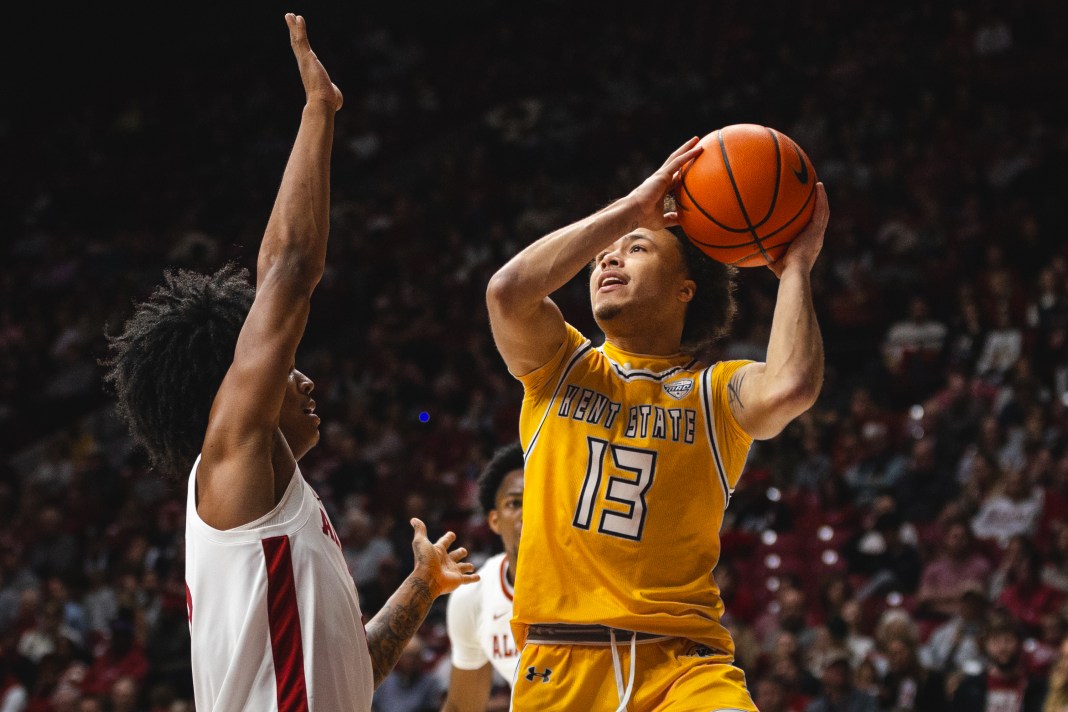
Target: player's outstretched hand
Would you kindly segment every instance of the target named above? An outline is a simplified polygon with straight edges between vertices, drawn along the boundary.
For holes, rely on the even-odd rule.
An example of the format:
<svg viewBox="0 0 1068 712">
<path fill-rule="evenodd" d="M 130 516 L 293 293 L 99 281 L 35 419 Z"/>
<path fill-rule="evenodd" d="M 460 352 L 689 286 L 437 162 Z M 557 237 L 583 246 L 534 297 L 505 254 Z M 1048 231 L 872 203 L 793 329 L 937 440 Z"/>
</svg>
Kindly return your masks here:
<svg viewBox="0 0 1068 712">
<path fill-rule="evenodd" d="M 673 152 L 659 169 L 650 176 L 640 185 L 631 192 L 630 196 L 640 208 L 642 215 L 638 225 L 651 230 L 657 230 L 678 224 L 678 215 L 675 210 L 665 211 L 665 198 L 680 182 L 680 170 L 690 161 L 695 158 L 704 150 L 698 143 L 700 138 L 695 136 L 687 141 Z"/>
<path fill-rule="evenodd" d="M 790 244 L 783 256 L 775 262 L 767 266 L 780 278 L 787 267 L 796 266 L 802 268 L 807 272 L 811 270 L 823 246 L 825 232 L 829 218 L 829 208 L 826 192 L 823 183 L 819 182 L 816 188 L 816 202 L 813 214 L 808 224 L 802 231 Z"/>
<path fill-rule="evenodd" d="M 463 546 L 449 552 L 449 548 L 455 542 L 456 536 L 452 531 L 447 532 L 432 544 L 428 538 L 425 523 L 414 517 L 410 522 L 414 529 L 413 546 L 415 561 L 415 575 L 423 579 L 428 586 L 433 597 L 451 592 L 461 585 L 476 582 L 480 577 L 474 571 L 474 566 L 470 563 L 461 561 L 469 554 Z"/>
<path fill-rule="evenodd" d="M 303 16 L 287 13 L 285 19 L 289 29 L 291 47 L 297 60 L 300 73 L 306 93 L 307 102 L 322 101 L 333 107 L 336 112 L 342 107 L 343 99 L 340 90 L 332 83 L 326 70 L 309 45 L 306 26 Z"/>
</svg>

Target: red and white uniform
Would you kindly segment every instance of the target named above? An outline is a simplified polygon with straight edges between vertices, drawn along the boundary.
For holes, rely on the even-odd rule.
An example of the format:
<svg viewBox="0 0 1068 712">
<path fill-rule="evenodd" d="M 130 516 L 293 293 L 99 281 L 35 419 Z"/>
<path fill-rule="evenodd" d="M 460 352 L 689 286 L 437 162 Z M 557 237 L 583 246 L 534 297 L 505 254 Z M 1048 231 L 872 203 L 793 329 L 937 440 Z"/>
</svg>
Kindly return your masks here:
<svg viewBox="0 0 1068 712">
<path fill-rule="evenodd" d="M 447 626 L 451 647 L 451 661 L 456 668 L 466 670 L 479 669 L 489 662 L 500 675 L 511 684 L 518 661 L 518 655 L 511 629 L 513 590 L 507 579 L 505 553 L 489 558 L 479 570 L 480 581 L 463 586 L 450 593 L 447 605 Z"/>
<path fill-rule="evenodd" d="M 200 520 L 195 507 L 195 478 L 199 457 L 189 478 L 186 529 L 186 578 L 195 702 L 197 712 L 365 712 L 371 709 L 373 674 L 355 586 L 345 562 L 339 541 L 318 497 L 297 468 L 280 503 L 263 518 L 242 527 L 220 532 Z"/>
</svg>

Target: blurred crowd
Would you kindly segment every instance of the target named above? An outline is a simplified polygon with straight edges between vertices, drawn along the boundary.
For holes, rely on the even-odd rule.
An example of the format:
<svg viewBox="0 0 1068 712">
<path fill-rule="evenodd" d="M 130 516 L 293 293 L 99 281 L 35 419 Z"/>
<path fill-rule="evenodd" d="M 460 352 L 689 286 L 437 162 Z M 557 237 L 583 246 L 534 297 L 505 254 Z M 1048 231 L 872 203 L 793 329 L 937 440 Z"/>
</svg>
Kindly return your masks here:
<svg viewBox="0 0 1068 712">
<path fill-rule="evenodd" d="M 313 45 L 346 95 L 335 138 L 330 253 L 297 364 L 314 380 L 323 440 L 301 465 L 336 524 L 367 616 L 373 615 L 412 567 L 410 515 L 426 520 L 432 534 L 453 528 L 477 564 L 500 549 L 477 506 L 474 480 L 494 448 L 515 439 L 521 394 L 493 348 L 484 307 L 484 287 L 495 269 L 531 240 L 628 192 L 686 137 L 740 121 L 774 125 L 804 147 L 829 191 L 832 221 L 812 280 L 828 361 L 819 403 L 773 441 L 755 443 L 727 516 L 718 579 L 741 666 L 762 712 L 842 710 L 1068 710 L 1068 251 L 1059 226 L 1068 160 L 1068 120 L 1050 78 L 1067 70 L 1054 3 L 925 2 L 897 4 L 723 2 L 683 11 L 580 17 L 559 0 L 502 19 L 487 1 L 435 9 L 418 23 L 396 7 L 330 20 L 341 9 L 305 10 Z M 184 484 L 150 471 L 114 417 L 100 379 L 104 340 L 171 267 L 211 270 L 232 259 L 251 267 L 296 125 L 301 95 L 278 32 L 241 38 L 244 63 L 209 26 L 199 41 L 225 55 L 207 87 L 192 66 L 166 76 L 166 92 L 133 69 L 126 87 L 78 92 L 65 110 L 5 117 L 0 142 L 20 179 L 5 179 L 0 311 L 0 712 L 188 712 L 192 706 L 183 566 Z M 440 600 L 376 701 L 380 712 L 435 710 L 447 680 L 448 646 Z M 768 270 L 742 270 L 734 331 L 709 358 L 763 358 L 777 285 Z M 596 338 L 582 276 L 555 295 L 569 321 Z M 456 14 L 455 32 L 437 31 L 443 12 Z"/>
</svg>

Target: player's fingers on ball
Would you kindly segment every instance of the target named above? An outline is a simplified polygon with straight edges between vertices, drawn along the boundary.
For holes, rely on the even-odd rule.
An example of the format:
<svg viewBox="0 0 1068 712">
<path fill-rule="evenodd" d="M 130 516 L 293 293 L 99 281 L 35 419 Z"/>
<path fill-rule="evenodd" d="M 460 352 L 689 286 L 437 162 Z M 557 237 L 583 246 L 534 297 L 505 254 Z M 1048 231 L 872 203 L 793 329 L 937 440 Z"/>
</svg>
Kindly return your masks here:
<svg viewBox="0 0 1068 712">
<path fill-rule="evenodd" d="M 691 161 L 703 152 L 703 146 L 695 146 L 693 149 L 675 158 L 668 164 L 667 168 L 672 176 L 679 172 Z"/>
<path fill-rule="evenodd" d="M 827 225 L 830 213 L 828 200 L 824 184 L 821 182 L 817 184 L 817 202 L 815 210 L 815 214 L 821 222 L 823 227 Z"/>
<path fill-rule="evenodd" d="M 686 141 L 669 156 L 669 160 L 673 159 L 695 146 L 700 139 L 696 135 Z"/>
</svg>

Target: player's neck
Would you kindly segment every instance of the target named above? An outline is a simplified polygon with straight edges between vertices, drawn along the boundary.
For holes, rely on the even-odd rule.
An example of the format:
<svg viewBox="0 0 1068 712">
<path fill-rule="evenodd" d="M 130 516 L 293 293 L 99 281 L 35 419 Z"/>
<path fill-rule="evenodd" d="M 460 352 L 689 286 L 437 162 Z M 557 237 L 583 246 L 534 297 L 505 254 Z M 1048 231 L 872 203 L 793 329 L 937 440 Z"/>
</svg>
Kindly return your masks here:
<svg viewBox="0 0 1068 712">
<path fill-rule="evenodd" d="M 511 557 L 506 556 L 506 561 L 505 576 L 509 585 L 514 587 L 515 583 L 515 574 L 513 565 Z"/>
<path fill-rule="evenodd" d="M 620 334 L 606 334 L 606 341 L 617 349 L 632 354 L 645 356 L 662 357 L 678 356 L 681 352 L 681 345 L 680 340 L 677 336 L 653 333 Z"/>
<path fill-rule="evenodd" d="M 643 309 L 617 315 L 615 318 L 598 323 L 608 342 L 617 349 L 636 355 L 656 357 L 672 357 L 680 354 L 684 320 L 682 315 L 673 314 L 666 310 Z"/>
</svg>

